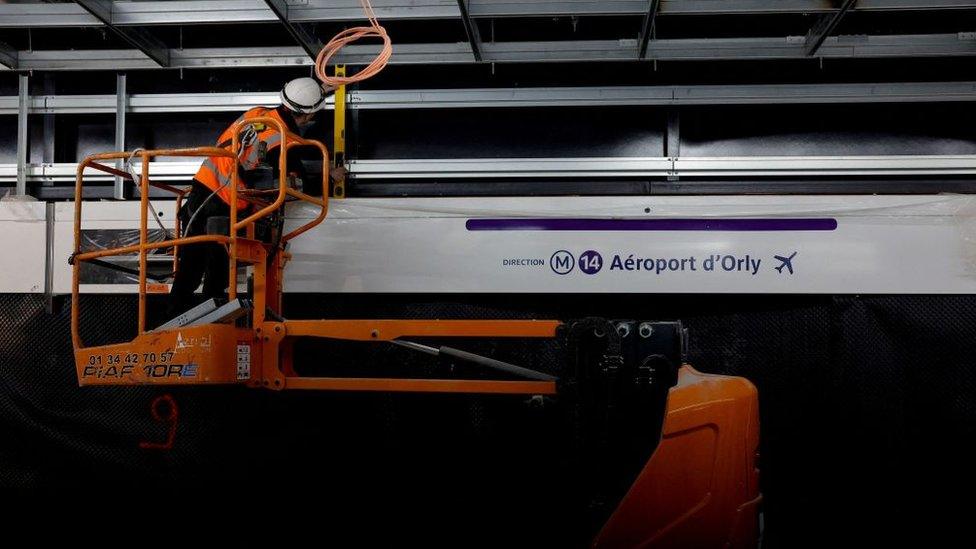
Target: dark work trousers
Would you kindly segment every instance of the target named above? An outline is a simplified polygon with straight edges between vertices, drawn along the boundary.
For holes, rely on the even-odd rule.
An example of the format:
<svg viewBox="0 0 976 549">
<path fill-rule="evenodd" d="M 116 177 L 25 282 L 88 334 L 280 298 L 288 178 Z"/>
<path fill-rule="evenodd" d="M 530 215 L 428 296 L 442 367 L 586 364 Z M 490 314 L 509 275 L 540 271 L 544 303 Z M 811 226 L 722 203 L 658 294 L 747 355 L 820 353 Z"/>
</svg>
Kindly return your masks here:
<svg viewBox="0 0 976 549">
<path fill-rule="evenodd" d="M 180 246 L 178 250 L 178 269 L 169 296 L 168 317 L 172 318 L 195 305 L 193 294 L 203 279 L 203 294 L 205 298 L 223 298 L 228 285 L 229 269 L 229 257 L 224 245 L 217 243 L 197 243 Z M 218 196 L 209 197 L 213 192 L 201 183 L 194 181 L 193 187 L 179 211 L 180 222 L 183 229 L 182 236 L 194 236 L 206 234 L 207 219 L 211 217 L 231 215 L 229 206 Z M 191 226 L 186 226 L 197 209 L 201 209 L 196 215 Z"/>
</svg>

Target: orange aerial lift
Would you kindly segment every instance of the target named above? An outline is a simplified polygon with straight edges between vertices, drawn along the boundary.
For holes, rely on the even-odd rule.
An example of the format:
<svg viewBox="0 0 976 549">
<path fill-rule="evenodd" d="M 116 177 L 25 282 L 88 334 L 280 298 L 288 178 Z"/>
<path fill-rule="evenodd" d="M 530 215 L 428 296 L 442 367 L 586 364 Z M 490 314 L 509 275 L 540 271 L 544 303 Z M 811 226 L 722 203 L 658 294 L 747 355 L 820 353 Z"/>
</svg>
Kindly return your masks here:
<svg viewBox="0 0 976 549">
<path fill-rule="evenodd" d="M 596 326 L 592 333 L 605 338 L 601 325 L 547 320 L 287 320 L 282 305 L 282 282 L 288 258 L 287 243 L 320 223 L 327 216 L 329 197 L 313 197 L 292 186 L 287 176 L 287 151 L 295 146 L 316 148 L 322 157 L 322 188 L 328 190 L 329 154 L 324 144 L 292 135 L 273 118 L 238 121 L 230 149 L 210 147 L 94 154 L 78 165 L 75 195 L 71 328 L 79 385 L 154 385 L 241 384 L 273 390 L 382 391 L 392 392 L 510 394 L 560 396 L 563 381 L 544 373 L 449 347 L 429 347 L 404 338 L 555 338 L 578 326 Z M 666 405 L 659 419 L 635 417 L 642 435 L 654 439 L 653 451 L 592 543 L 601 547 L 751 546 L 757 541 L 759 490 L 756 464 L 758 444 L 758 402 L 755 388 L 745 379 L 701 374 L 685 364 L 666 376 L 645 362 L 631 368 L 630 386 L 657 387 Z M 181 237 L 178 215 L 174 237 L 158 242 L 148 241 L 149 188 L 174 192 L 177 212 L 186 189 L 151 181 L 150 161 L 163 156 L 237 158 L 240 129 L 254 123 L 271 125 L 288 138 L 280 149 L 279 170 L 274 186 L 267 190 L 241 189 L 236 171 L 230 189 L 232 205 L 239 198 L 253 204 L 252 213 L 241 218 L 232 207 L 226 233 Z M 147 329 L 147 255 L 154 250 L 169 250 L 177 269 L 176 248 L 206 242 L 226 246 L 230 260 L 229 302 L 238 303 L 240 318 L 158 329 Z M 443 355 L 494 370 L 496 379 L 337 377 L 306 377 L 295 372 L 295 341 L 300 338 L 394 343 L 422 352 Z M 116 344 L 86 347 L 80 336 L 81 305 L 78 276 L 83 263 L 106 264 L 101 258 L 138 253 L 139 263 L 138 328 L 134 340 Z M 84 175 L 89 168 L 116 175 L 138 188 L 140 199 L 139 244 L 111 249 L 83 250 L 81 246 Z M 317 217 L 269 243 L 256 238 L 256 223 L 280 210 L 287 200 L 307 202 L 320 208 Z M 619 352 L 593 359 L 602 372 L 626 371 L 627 359 Z M 117 169 L 102 162 L 140 158 L 142 175 Z M 247 295 L 238 295 L 238 268 L 251 268 L 252 285 Z M 603 320 L 606 330 L 624 329 Z"/>
<path fill-rule="evenodd" d="M 208 147 L 104 153 L 89 156 L 78 165 L 75 193 L 71 328 L 78 381 L 81 386 L 238 384 L 275 390 L 303 390 L 532 395 L 572 401 L 576 416 L 585 416 L 580 432 L 593 432 L 603 453 L 614 457 L 588 461 L 590 468 L 609 472 L 594 498 L 620 502 L 600 512 L 593 547 L 751 547 L 758 540 L 758 402 L 755 388 L 745 379 L 702 374 L 682 363 L 683 333 L 679 323 L 642 323 L 591 318 L 576 320 L 288 320 L 283 309 L 282 289 L 288 242 L 324 221 L 328 211 L 329 153 L 322 143 L 292 135 L 274 118 L 256 118 L 235 122 L 230 148 Z M 150 161 L 164 156 L 239 158 L 241 132 L 250 124 L 273 125 L 284 138 L 279 151 L 279 172 L 265 189 L 243 189 L 237 169 L 233 171 L 229 204 L 248 201 L 251 213 L 242 214 L 232 207 L 225 227 L 209 227 L 206 235 L 182 237 L 178 214 L 173 237 L 150 243 L 147 224 L 150 211 L 149 192 L 153 187 L 174 193 L 177 214 L 187 189 L 151 181 Z M 227 247 L 229 259 L 229 302 L 197 318 L 188 313 L 152 330 L 147 327 L 148 253 L 172 253 L 174 270 L 178 270 L 178 247 L 212 242 Z M 295 341 L 303 338 L 395 344 L 415 351 L 479 366 L 494 373 L 492 378 L 354 377 L 301 376 L 296 365 L 303 356 Z M 84 263 L 119 269 L 103 257 L 138 254 L 138 324 L 135 338 L 128 342 L 86 347 L 81 338 L 80 268 Z M 378 74 L 392 54 L 391 38 L 377 21 L 368 0 L 360 0 L 371 26 L 346 29 L 325 45 L 316 60 L 316 74 L 327 87 L 337 88 L 336 117 L 337 156 L 343 155 L 343 86 Z M 87 168 L 119 176 L 140 192 L 139 244 L 110 249 L 82 250 L 83 188 Z M 452 347 L 425 345 L 413 338 L 558 338 L 567 343 L 565 379 Z M 309 196 L 288 181 L 287 152 L 296 146 L 316 149 L 322 158 L 322 197 Z M 331 76 L 324 69 L 342 46 L 362 38 L 380 39 L 383 45 L 376 59 L 354 76 L 346 76 L 342 66 Z M 288 200 L 310 203 L 320 209 L 316 218 L 274 239 L 258 239 L 257 225 L 280 213 Z M 128 165 L 135 158 L 141 159 L 141 174 L 112 167 L 102 162 L 123 160 Z M 238 296 L 238 269 L 251 269 L 249 291 Z M 344 182 L 337 182 L 333 195 L 341 199 L 346 193 Z"/>
<path fill-rule="evenodd" d="M 289 134 L 287 145 L 280 147 L 280 183 L 272 201 L 266 200 L 268 191 L 240 191 L 236 171 L 230 191 L 232 204 L 240 198 L 253 204 L 255 212 L 239 220 L 236 209 L 231 208 L 229 234 L 180 237 L 177 217 L 176 239 L 148 243 L 149 186 L 176 193 L 178 210 L 185 190 L 149 181 L 150 159 L 163 156 L 223 156 L 236 159 L 239 132 L 235 134 L 231 150 L 208 147 L 189 149 L 144 151 L 136 153 L 109 153 L 90 156 L 79 164 L 76 189 L 72 291 L 72 334 L 80 384 L 164 384 L 240 383 L 277 389 L 371 390 L 550 395 L 556 392 L 555 378 L 525 371 L 533 378 L 527 381 L 313 378 L 295 375 L 288 341 L 302 336 L 364 341 L 396 341 L 404 337 L 554 337 L 561 322 L 528 320 L 468 321 L 347 320 L 287 321 L 282 316 L 282 276 L 289 255 L 285 250 L 288 242 L 320 223 L 327 215 L 328 197 L 314 198 L 288 185 L 286 153 L 297 146 L 314 147 L 321 152 L 324 168 L 328 163 L 328 153 L 324 144 Z M 239 263 L 253 268 L 253 305 L 245 328 L 232 323 L 215 323 L 170 330 L 146 330 L 147 251 L 210 242 L 227 246 L 230 259 L 229 300 L 237 300 L 237 273 Z M 85 347 L 79 334 L 79 270 L 81 263 L 99 258 L 137 252 L 139 256 L 139 286 L 138 337 L 129 343 L 99 347 Z M 132 174 L 97 163 L 104 160 L 129 159 L 135 154 L 142 158 L 142 174 L 139 178 L 141 201 L 139 245 L 85 252 L 80 249 L 83 173 L 86 168 L 98 169 L 134 181 Z M 282 236 L 276 246 L 255 239 L 255 223 L 280 209 L 288 197 L 318 205 L 318 217 Z M 273 118 L 254 118 L 236 125 L 263 124 L 277 127 L 282 136 L 288 131 Z M 464 356 L 489 367 L 513 370 L 513 366 L 475 356 Z M 461 352 L 450 347 L 434 350 L 461 356 Z M 323 189 L 328 189 L 328 169 L 323 170 Z"/>
</svg>

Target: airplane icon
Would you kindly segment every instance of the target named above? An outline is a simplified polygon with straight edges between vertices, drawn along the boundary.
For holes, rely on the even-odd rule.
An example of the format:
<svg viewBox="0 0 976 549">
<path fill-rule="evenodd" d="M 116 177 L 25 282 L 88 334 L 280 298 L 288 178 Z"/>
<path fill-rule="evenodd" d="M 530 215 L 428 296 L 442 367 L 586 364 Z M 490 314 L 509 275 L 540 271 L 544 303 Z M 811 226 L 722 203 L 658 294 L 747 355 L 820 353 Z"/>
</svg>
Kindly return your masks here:
<svg viewBox="0 0 976 549">
<path fill-rule="evenodd" d="M 782 273 L 784 267 L 788 269 L 790 275 L 794 274 L 792 263 L 793 258 L 798 254 L 795 250 L 792 254 L 787 257 L 777 255 L 773 255 L 775 259 L 780 261 L 782 263 L 777 267 L 774 268 L 780 273 Z"/>
</svg>

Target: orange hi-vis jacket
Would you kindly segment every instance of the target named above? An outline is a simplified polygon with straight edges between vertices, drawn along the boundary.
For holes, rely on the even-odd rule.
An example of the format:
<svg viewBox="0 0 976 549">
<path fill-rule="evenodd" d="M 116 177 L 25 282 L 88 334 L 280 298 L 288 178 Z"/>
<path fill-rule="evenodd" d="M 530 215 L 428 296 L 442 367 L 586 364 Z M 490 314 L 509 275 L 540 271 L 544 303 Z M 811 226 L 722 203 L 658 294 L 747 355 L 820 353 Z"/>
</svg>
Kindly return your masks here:
<svg viewBox="0 0 976 549">
<path fill-rule="evenodd" d="M 232 175 L 237 163 L 234 159 L 227 157 L 207 157 L 194 178 L 216 193 L 226 204 L 230 205 Z M 260 143 L 265 143 L 267 154 L 279 154 L 277 149 L 281 144 L 282 137 L 276 127 L 264 124 L 251 124 L 257 136 L 250 143 L 242 142 L 238 160 L 243 171 L 255 168 L 259 164 Z M 288 125 L 275 108 L 255 107 L 244 113 L 237 121 L 261 117 L 269 117 L 279 120 L 288 133 Z M 217 146 L 223 148 L 231 148 L 233 124 L 220 135 L 217 141 Z M 237 199 L 237 209 L 246 208 L 248 204 L 245 200 Z M 239 179 L 238 190 L 244 189 L 244 183 Z"/>
</svg>

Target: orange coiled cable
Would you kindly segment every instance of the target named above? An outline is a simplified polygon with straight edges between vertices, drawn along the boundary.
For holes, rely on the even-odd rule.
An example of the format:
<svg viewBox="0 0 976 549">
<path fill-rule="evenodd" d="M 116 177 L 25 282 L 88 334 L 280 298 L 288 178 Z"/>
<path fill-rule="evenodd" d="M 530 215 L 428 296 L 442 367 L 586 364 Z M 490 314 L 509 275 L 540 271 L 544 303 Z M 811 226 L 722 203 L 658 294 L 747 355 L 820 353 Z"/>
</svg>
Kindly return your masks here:
<svg viewBox="0 0 976 549">
<path fill-rule="evenodd" d="M 371 26 L 361 26 L 348 29 L 338 34 L 320 50 L 315 62 L 315 74 L 327 89 L 335 89 L 341 85 L 347 85 L 365 80 L 379 73 L 386 65 L 392 54 L 392 44 L 385 28 L 379 24 L 371 6 L 369 0 L 360 0 L 362 6 Z M 370 37 L 383 39 L 383 45 L 379 54 L 369 65 L 354 75 L 343 77 L 331 76 L 326 73 L 326 68 L 330 60 L 342 47 L 361 39 Z"/>
</svg>

